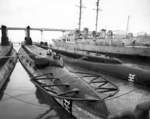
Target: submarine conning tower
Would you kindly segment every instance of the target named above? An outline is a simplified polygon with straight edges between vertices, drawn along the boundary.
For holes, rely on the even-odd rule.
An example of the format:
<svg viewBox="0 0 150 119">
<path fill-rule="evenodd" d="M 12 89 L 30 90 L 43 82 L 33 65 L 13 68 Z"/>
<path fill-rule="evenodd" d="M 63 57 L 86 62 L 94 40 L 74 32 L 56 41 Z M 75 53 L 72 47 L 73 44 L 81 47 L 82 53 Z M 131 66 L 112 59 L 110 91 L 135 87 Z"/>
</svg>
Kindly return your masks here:
<svg viewBox="0 0 150 119">
<path fill-rule="evenodd" d="M 1 28 L 1 35 L 2 33 L 1 40 L 1 44 L 2 46 L 6 46 L 9 45 L 9 39 L 7 35 L 7 27 L 4 25 L 2 25 Z"/>
<path fill-rule="evenodd" d="M 27 45 L 32 45 L 32 40 L 30 36 L 30 28 L 31 30 L 30 26 L 27 26 L 26 30 L 25 43 Z"/>
</svg>

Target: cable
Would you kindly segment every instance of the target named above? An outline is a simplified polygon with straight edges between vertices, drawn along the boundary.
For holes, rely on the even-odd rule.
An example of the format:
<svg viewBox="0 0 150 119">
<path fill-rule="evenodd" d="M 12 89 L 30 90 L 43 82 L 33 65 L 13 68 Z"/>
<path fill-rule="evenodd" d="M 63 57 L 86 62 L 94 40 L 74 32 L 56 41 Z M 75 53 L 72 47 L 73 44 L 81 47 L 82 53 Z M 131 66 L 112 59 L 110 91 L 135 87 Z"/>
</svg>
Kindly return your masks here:
<svg viewBox="0 0 150 119">
<path fill-rule="evenodd" d="M 112 98 L 107 99 L 107 100 L 111 100 L 117 98 L 128 94 L 136 90 L 137 89 L 134 89 L 126 93 L 116 96 L 115 96 Z"/>
<path fill-rule="evenodd" d="M 7 93 L 4 94 L 10 97 L 8 98 L 11 98 L 24 103 L 26 104 L 30 104 L 34 106 L 36 106 L 41 108 L 45 108 L 45 106 L 38 105 L 33 103 L 28 102 L 18 98 L 15 96 L 10 95 Z M 20 96 L 19 94 L 18 96 Z M 27 95 L 27 94 L 26 93 L 26 95 Z M 28 95 L 29 95 L 29 94 L 28 93 Z"/>
</svg>

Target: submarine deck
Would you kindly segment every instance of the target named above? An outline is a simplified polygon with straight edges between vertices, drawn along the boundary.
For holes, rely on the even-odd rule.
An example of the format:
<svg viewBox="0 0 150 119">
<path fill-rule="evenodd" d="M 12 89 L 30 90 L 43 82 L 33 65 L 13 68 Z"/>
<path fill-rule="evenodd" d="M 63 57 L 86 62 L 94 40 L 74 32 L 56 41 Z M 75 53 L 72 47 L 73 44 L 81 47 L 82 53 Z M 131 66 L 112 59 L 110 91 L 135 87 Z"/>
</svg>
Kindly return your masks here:
<svg viewBox="0 0 150 119">
<path fill-rule="evenodd" d="M 112 114 L 120 112 L 127 110 L 134 110 L 137 104 L 142 103 L 142 102 L 150 100 L 150 88 L 141 86 L 142 85 L 134 84 L 131 82 L 129 82 L 117 79 L 110 76 L 105 75 L 99 72 L 98 73 L 94 72 L 90 72 L 89 70 L 84 70 L 80 68 L 76 68 L 76 70 L 74 70 L 74 67 L 66 63 L 66 65 L 66 70 L 68 70 L 67 67 L 69 67 L 69 69 L 73 70 L 72 73 L 76 73 L 79 77 L 84 75 L 84 73 L 77 73 L 81 71 L 82 71 L 86 73 L 98 75 L 103 75 L 104 78 L 108 80 L 114 84 L 119 88 L 119 92 L 114 95 L 107 98 L 105 98 L 105 102 L 107 103 L 108 109 Z M 46 68 L 42 71 L 45 73 L 49 73 L 50 70 L 53 72 L 55 72 L 56 69 L 54 67 L 53 70 Z M 87 78 L 92 78 L 86 76 L 85 81 L 85 82 L 89 79 Z M 61 73 L 57 74 L 58 73 L 54 73 L 57 75 L 61 75 Z M 101 93 L 99 93 L 99 96 L 102 97 Z M 33 47 L 32 48 L 35 52 L 35 48 Z M 94 88 L 94 85 L 93 86 Z"/>
<path fill-rule="evenodd" d="M 105 101 L 107 106 L 110 111 L 110 113 L 115 114 L 117 112 L 122 112 L 128 110 L 134 110 L 136 105 L 143 102 L 148 101 L 150 100 L 150 88 L 148 87 L 143 86 L 138 84 L 133 84 L 132 82 L 128 82 L 124 80 L 122 80 L 106 75 L 102 74 L 99 72 L 90 71 L 87 69 L 77 67 L 73 67 L 73 66 L 68 64 L 67 63 L 66 68 L 72 72 L 76 73 L 77 75 L 82 76 L 84 71 L 85 72 L 91 74 L 95 74 L 102 75 L 103 77 L 111 82 L 112 82 L 119 88 L 119 92 L 113 96 L 109 98 L 106 98 Z"/>
</svg>

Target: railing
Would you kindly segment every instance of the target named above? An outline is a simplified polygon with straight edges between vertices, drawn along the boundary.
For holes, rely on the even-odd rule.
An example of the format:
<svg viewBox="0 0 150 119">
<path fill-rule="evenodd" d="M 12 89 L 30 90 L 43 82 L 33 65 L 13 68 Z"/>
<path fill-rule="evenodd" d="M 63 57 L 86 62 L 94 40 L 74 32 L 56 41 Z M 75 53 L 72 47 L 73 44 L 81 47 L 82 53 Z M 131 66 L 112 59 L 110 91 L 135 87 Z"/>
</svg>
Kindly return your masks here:
<svg viewBox="0 0 150 119">
<path fill-rule="evenodd" d="M 70 87 L 70 84 L 63 83 L 55 84 L 56 81 L 60 80 L 59 78 L 55 78 L 52 73 L 46 73 L 48 74 L 43 74 L 38 76 L 32 77 L 31 80 L 34 84 L 43 90 L 44 91 L 49 93 L 47 94 L 49 94 L 54 97 L 60 99 L 66 99 L 74 101 L 100 101 L 100 99 L 96 98 L 90 98 L 92 99 L 81 97 L 76 97 L 80 91 L 81 90 L 76 88 L 70 89 L 68 90 L 63 92 L 59 92 L 56 88 L 57 86 L 57 88 L 62 87 Z M 53 84 L 47 84 L 46 81 L 49 81 Z"/>
</svg>

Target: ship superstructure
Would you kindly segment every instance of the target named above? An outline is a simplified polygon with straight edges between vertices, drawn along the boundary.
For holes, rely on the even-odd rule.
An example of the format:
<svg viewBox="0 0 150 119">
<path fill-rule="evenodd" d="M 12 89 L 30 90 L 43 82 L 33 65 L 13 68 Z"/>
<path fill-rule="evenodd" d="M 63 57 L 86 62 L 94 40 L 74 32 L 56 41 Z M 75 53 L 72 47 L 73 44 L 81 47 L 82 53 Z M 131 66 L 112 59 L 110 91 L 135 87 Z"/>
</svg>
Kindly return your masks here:
<svg viewBox="0 0 150 119">
<path fill-rule="evenodd" d="M 128 16 L 127 25 L 126 31 L 116 30 L 117 31 L 112 30 L 100 29 L 102 30 L 98 31 L 98 21 L 99 9 L 99 0 L 97 0 L 96 5 L 96 18 L 95 31 L 89 31 L 89 29 L 87 28 L 83 28 L 85 29 L 81 30 L 81 26 L 82 0 L 80 0 L 79 28 L 73 31 L 66 32 L 61 38 L 53 40 L 54 42 L 54 48 L 71 52 L 78 53 L 87 54 L 91 53 L 91 54 L 95 53 L 104 54 L 111 56 L 128 57 L 135 57 L 135 56 L 147 58 L 148 57 L 150 57 L 150 37 L 148 34 L 144 33 L 139 34 L 135 36 L 133 33 L 128 32 L 129 30 L 129 24 L 130 16 Z"/>
</svg>

